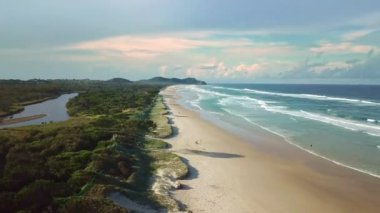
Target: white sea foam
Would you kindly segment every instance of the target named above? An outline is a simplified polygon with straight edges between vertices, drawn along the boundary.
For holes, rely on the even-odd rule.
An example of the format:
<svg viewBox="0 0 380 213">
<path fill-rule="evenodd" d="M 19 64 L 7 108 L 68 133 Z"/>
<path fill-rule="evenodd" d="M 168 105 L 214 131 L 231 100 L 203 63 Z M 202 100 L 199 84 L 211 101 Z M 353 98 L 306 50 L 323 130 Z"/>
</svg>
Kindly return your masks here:
<svg viewBox="0 0 380 213">
<path fill-rule="evenodd" d="M 204 89 L 194 85 L 186 85 L 188 86 L 183 86 L 181 92 L 186 91 L 186 92 L 190 92 L 193 94 L 197 95 L 197 98 L 187 102 L 191 105 L 201 111 L 203 110 L 203 109 L 200 104 L 200 103 L 202 100 L 214 97 L 228 97 L 229 95 L 221 93 L 208 90 Z"/>
<path fill-rule="evenodd" d="M 230 97 L 231 95 L 226 94 L 214 91 L 208 90 L 192 85 L 187 87 L 189 88 L 187 89 L 193 90 L 191 91 L 198 92 L 204 94 L 206 94 L 212 96 L 213 96 Z"/>
<path fill-rule="evenodd" d="M 377 137 L 380 137 L 380 134 L 366 133 L 369 135 Z"/>
<path fill-rule="evenodd" d="M 212 88 L 219 89 L 225 89 L 225 87 L 217 86 L 212 86 Z"/>
<path fill-rule="evenodd" d="M 264 105 L 262 108 L 266 110 L 271 112 L 284 114 L 299 117 L 316 121 L 326 123 L 333 125 L 353 131 L 361 131 L 367 133 L 369 133 L 375 135 L 380 135 L 380 126 L 371 124 L 367 124 L 356 121 L 349 120 L 341 118 L 332 117 L 318 114 L 305 111 L 301 110 L 299 111 L 285 110 L 277 108 L 274 108 L 267 105 Z"/>
<path fill-rule="evenodd" d="M 220 102 L 231 103 L 238 103 L 244 106 L 248 107 L 253 106 L 249 104 L 257 104 L 261 105 L 272 104 L 279 103 L 275 101 L 265 101 L 246 96 L 228 96 L 221 99 L 220 98 Z M 277 107 L 286 108 L 285 106 L 275 106 Z"/>
<path fill-rule="evenodd" d="M 241 89 L 227 87 L 215 86 L 214 86 L 211 88 L 218 89 L 224 89 L 232 91 L 241 91 Z"/>
<path fill-rule="evenodd" d="M 200 107 L 200 102 L 203 98 L 203 97 L 201 94 L 197 94 L 198 98 L 191 101 L 190 102 L 191 105 L 199 109 L 199 110 L 203 110 L 201 106 Z"/>
<path fill-rule="evenodd" d="M 275 96 L 279 96 L 296 98 L 305 99 L 317 100 L 326 101 L 335 101 L 349 103 L 353 103 L 363 105 L 380 105 L 380 103 L 367 100 L 355 99 L 339 97 L 334 97 L 322 95 L 309 94 L 305 94 L 285 93 L 271 92 L 267 91 L 257 90 L 245 88 L 246 89 L 240 89 L 225 87 L 218 87 L 218 89 L 225 89 L 235 91 L 245 92 L 259 94 Z"/>
<path fill-rule="evenodd" d="M 371 119 L 368 118 L 367 120 L 368 122 L 375 123 L 376 121 L 377 120 Z"/>
<path fill-rule="evenodd" d="M 329 116 L 309 112 L 302 110 L 297 111 L 293 110 L 289 110 L 283 106 L 279 106 L 271 105 L 271 102 L 266 101 L 252 98 L 245 96 L 232 96 L 219 100 L 220 105 L 225 106 L 230 104 L 239 103 L 243 106 L 248 108 L 253 107 L 253 103 L 254 104 L 265 110 L 269 112 L 282 114 L 289 115 L 293 117 L 300 117 L 306 119 L 312 120 L 329 124 L 343 128 L 353 131 L 359 131 L 376 136 L 380 135 L 380 126 L 370 123 L 366 123 Z M 249 103 L 251 104 L 247 104 L 247 100 Z"/>
<path fill-rule="evenodd" d="M 219 112 L 211 111 L 207 111 L 213 114 L 220 115 L 218 116 L 223 116 L 224 114 Z"/>
<path fill-rule="evenodd" d="M 353 103 L 357 103 L 373 105 L 380 105 L 380 103 L 370 101 L 366 100 L 354 99 L 338 97 L 333 97 L 321 95 L 305 94 L 301 94 L 283 93 L 279 93 L 271 92 L 256 90 L 247 89 L 246 91 L 249 91 L 254 93 L 261 94 L 277 96 L 281 96 L 297 98 L 303 98 L 317 100 L 323 100 L 336 101 Z"/>
<path fill-rule="evenodd" d="M 191 105 L 195 107 L 199 110 L 201 111 L 204 109 L 201 107 L 200 106 L 197 102 L 191 102 Z"/>
</svg>

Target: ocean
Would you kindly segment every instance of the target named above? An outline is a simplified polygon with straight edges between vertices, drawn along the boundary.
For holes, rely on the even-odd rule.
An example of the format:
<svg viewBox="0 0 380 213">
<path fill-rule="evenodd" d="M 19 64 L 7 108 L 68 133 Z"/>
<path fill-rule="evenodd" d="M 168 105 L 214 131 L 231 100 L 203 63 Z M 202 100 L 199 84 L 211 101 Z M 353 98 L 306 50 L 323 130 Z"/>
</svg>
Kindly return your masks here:
<svg viewBox="0 0 380 213">
<path fill-rule="evenodd" d="M 218 84 L 200 86 L 194 85 L 179 86 L 178 91 L 181 97 L 180 103 L 187 107 L 201 112 L 201 115 L 207 117 L 211 120 L 229 123 L 236 129 L 242 129 L 246 130 L 260 128 L 271 134 L 275 134 L 283 138 L 287 142 L 303 150 L 340 165 L 375 176 L 380 178 L 380 85 L 323 85 L 259 84 Z"/>
</svg>

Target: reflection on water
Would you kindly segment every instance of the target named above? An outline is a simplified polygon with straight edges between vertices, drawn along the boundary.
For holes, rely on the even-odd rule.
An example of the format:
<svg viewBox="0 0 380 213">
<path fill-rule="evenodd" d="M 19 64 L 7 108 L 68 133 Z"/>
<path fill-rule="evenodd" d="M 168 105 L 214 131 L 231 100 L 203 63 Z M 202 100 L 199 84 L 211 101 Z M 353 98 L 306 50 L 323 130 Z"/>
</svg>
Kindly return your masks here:
<svg viewBox="0 0 380 213">
<path fill-rule="evenodd" d="M 40 124 L 44 122 L 54 122 L 67 120 L 69 117 L 66 106 L 67 102 L 72 98 L 78 95 L 77 93 L 65 94 L 55 99 L 50 100 L 39 103 L 26 106 L 22 112 L 10 116 L 14 118 L 19 118 L 36 115 L 41 114 L 46 114 L 46 116 L 38 119 L 23 122 L 19 123 L 0 126 L 0 128 L 25 126 L 29 125 Z"/>
</svg>

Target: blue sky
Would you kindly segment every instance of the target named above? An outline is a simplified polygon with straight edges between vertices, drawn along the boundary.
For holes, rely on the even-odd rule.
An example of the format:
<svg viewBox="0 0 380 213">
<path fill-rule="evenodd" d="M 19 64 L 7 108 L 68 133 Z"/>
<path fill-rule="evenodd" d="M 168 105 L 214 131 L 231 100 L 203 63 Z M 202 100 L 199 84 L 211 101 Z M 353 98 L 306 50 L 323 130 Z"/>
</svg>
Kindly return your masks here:
<svg viewBox="0 0 380 213">
<path fill-rule="evenodd" d="M 76 78 L 107 79 L 115 77 L 122 77 L 134 80 L 155 76 L 176 77 L 195 77 L 211 82 L 285 82 L 308 83 L 312 82 L 365 83 L 380 83 L 380 0 L 321 0 L 317 1 L 305 0 L 268 0 L 264 1 L 244 0 L 229 1 L 203 0 L 110 0 L 106 1 L 92 0 L 60 0 L 8 1 L 0 0 L 0 78 Z"/>
</svg>

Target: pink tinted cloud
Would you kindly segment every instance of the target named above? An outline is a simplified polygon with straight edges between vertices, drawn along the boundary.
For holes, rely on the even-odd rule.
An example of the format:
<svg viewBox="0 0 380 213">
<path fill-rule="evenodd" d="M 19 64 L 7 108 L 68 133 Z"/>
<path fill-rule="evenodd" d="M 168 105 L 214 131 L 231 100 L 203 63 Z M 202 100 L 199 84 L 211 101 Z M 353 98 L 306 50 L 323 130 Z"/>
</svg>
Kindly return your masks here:
<svg viewBox="0 0 380 213">
<path fill-rule="evenodd" d="M 249 65 L 241 64 L 237 66 L 234 69 L 234 71 L 239 73 L 243 73 L 247 76 L 251 76 L 257 72 L 262 70 L 262 66 L 259 64 L 253 64 Z"/>
<path fill-rule="evenodd" d="M 239 54 L 239 56 L 248 57 L 246 56 L 256 57 L 275 56 L 289 54 L 293 53 L 293 47 L 286 45 L 278 44 L 280 45 L 272 45 L 270 44 L 266 45 L 260 44 L 262 45 L 257 45 L 241 47 L 226 49 L 225 52 L 231 54 Z"/>
<path fill-rule="evenodd" d="M 122 56 L 136 58 L 147 58 L 154 57 L 158 55 L 163 53 L 174 52 L 178 52 L 184 50 L 198 47 L 202 45 L 201 41 L 186 39 L 170 37 L 142 37 L 122 36 L 120 37 L 116 37 L 92 41 L 80 43 L 72 46 L 71 49 L 84 50 L 88 50 L 102 52 L 118 52 Z"/>
<path fill-rule="evenodd" d="M 84 42 L 70 46 L 67 49 L 95 51 L 102 54 L 115 53 L 122 57 L 129 58 L 134 58 L 149 59 L 168 53 L 179 53 L 191 49 L 203 47 L 220 48 L 239 47 L 251 45 L 250 41 L 246 39 L 220 40 L 210 40 L 197 38 L 179 37 L 161 35 L 159 36 L 122 36 Z"/>
</svg>

